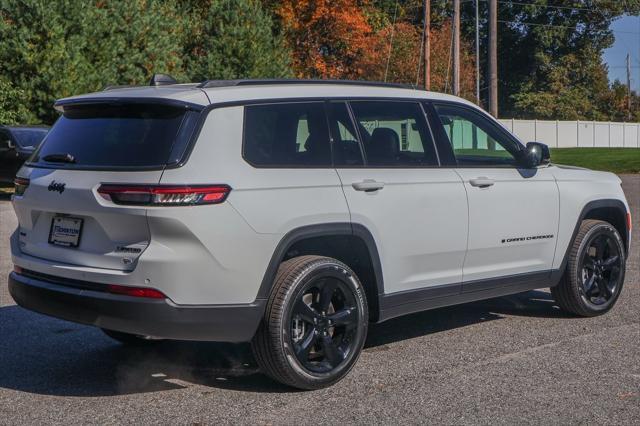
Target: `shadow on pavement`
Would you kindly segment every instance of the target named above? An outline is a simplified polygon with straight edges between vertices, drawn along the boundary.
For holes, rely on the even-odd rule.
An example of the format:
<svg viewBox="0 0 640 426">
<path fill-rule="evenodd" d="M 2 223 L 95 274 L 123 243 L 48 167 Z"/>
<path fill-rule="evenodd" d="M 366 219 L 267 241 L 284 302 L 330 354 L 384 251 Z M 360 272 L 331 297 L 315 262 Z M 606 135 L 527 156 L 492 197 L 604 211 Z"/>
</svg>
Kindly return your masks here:
<svg viewBox="0 0 640 426">
<path fill-rule="evenodd" d="M 125 347 L 105 336 L 96 328 L 79 325 L 33 313 L 16 306 L 0 307 L 0 318 L 2 341 L 0 348 L 0 387 L 38 394 L 62 396 L 105 396 L 152 392 L 182 388 L 193 384 L 244 391 L 277 393 L 293 391 L 259 373 L 248 344 L 233 344 L 198 342 L 159 341 L 143 347 Z M 506 315 L 546 317 L 564 317 L 554 304 L 548 292 L 532 291 L 518 295 L 424 312 L 391 320 L 381 324 L 371 325 L 365 351 L 376 351 L 377 346 L 482 322 L 502 319 Z"/>
</svg>

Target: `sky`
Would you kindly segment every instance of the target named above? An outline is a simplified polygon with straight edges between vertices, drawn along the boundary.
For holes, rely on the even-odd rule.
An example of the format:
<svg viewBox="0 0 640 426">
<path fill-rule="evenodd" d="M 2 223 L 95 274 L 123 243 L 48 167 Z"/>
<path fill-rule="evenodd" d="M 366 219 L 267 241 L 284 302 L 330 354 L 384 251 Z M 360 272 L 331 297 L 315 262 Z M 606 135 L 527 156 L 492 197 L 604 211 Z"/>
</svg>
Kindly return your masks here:
<svg viewBox="0 0 640 426">
<path fill-rule="evenodd" d="M 640 91 L 640 16 L 624 16 L 613 22 L 611 28 L 615 37 L 615 42 L 612 47 L 606 50 L 603 55 L 603 60 L 609 67 L 609 78 L 612 83 L 616 78 L 626 84 L 626 56 L 629 52 L 631 61 L 631 85 L 633 90 Z"/>
</svg>

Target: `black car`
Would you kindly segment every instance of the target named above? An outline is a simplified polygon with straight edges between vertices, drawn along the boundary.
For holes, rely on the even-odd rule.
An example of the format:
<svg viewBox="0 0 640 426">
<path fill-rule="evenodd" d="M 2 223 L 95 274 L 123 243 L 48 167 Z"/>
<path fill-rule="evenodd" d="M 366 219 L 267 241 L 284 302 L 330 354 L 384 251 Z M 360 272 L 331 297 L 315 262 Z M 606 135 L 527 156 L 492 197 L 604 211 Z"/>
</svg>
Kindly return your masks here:
<svg viewBox="0 0 640 426">
<path fill-rule="evenodd" d="M 49 127 L 43 126 L 6 126 L 0 125 L 0 183 L 12 183 L 17 172 L 27 158 L 30 156 L 43 140 L 49 130 Z"/>
</svg>

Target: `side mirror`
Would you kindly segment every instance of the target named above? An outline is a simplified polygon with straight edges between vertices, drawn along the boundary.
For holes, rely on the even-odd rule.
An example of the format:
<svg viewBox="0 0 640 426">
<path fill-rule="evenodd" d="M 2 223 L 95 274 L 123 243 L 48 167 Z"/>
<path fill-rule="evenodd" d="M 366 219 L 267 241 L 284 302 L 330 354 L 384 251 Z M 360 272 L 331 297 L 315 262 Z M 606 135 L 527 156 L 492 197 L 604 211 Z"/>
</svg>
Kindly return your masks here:
<svg viewBox="0 0 640 426">
<path fill-rule="evenodd" d="M 537 142 L 528 142 L 526 145 L 526 149 L 522 153 L 522 162 L 525 167 L 530 168 L 534 168 L 543 165 L 549 164 L 550 160 L 550 151 L 547 145 Z"/>
</svg>

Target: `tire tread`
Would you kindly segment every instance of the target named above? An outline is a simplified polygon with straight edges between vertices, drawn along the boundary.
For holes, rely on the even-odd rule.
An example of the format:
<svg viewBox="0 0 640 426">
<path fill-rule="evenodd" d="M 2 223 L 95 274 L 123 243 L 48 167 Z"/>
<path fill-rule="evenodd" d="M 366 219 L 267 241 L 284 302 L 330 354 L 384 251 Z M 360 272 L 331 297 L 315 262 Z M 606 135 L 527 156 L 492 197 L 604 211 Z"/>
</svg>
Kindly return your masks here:
<svg viewBox="0 0 640 426">
<path fill-rule="evenodd" d="M 318 384 L 310 383 L 302 379 L 292 372 L 284 353 L 280 347 L 282 343 L 280 327 L 287 297 L 299 276 L 304 270 L 322 263 L 340 264 L 345 270 L 351 270 L 341 262 L 327 257 L 311 255 L 304 255 L 287 260 L 280 265 L 276 275 L 270 297 L 267 304 L 263 318 L 251 343 L 252 351 L 257 362 L 264 373 L 276 381 L 301 389 L 315 389 L 333 384 L 343 377 L 336 378 L 333 382 Z"/>
<path fill-rule="evenodd" d="M 562 310 L 578 316 L 590 317 L 602 314 L 607 311 L 595 311 L 587 307 L 580 297 L 578 288 L 577 288 L 580 278 L 578 275 L 578 265 L 580 258 L 580 249 L 583 241 L 587 235 L 593 228 L 604 225 L 610 226 L 615 230 L 611 224 L 602 220 L 588 219 L 582 222 L 568 254 L 568 260 L 566 269 L 559 284 L 551 288 L 551 293 L 556 302 Z"/>
</svg>

